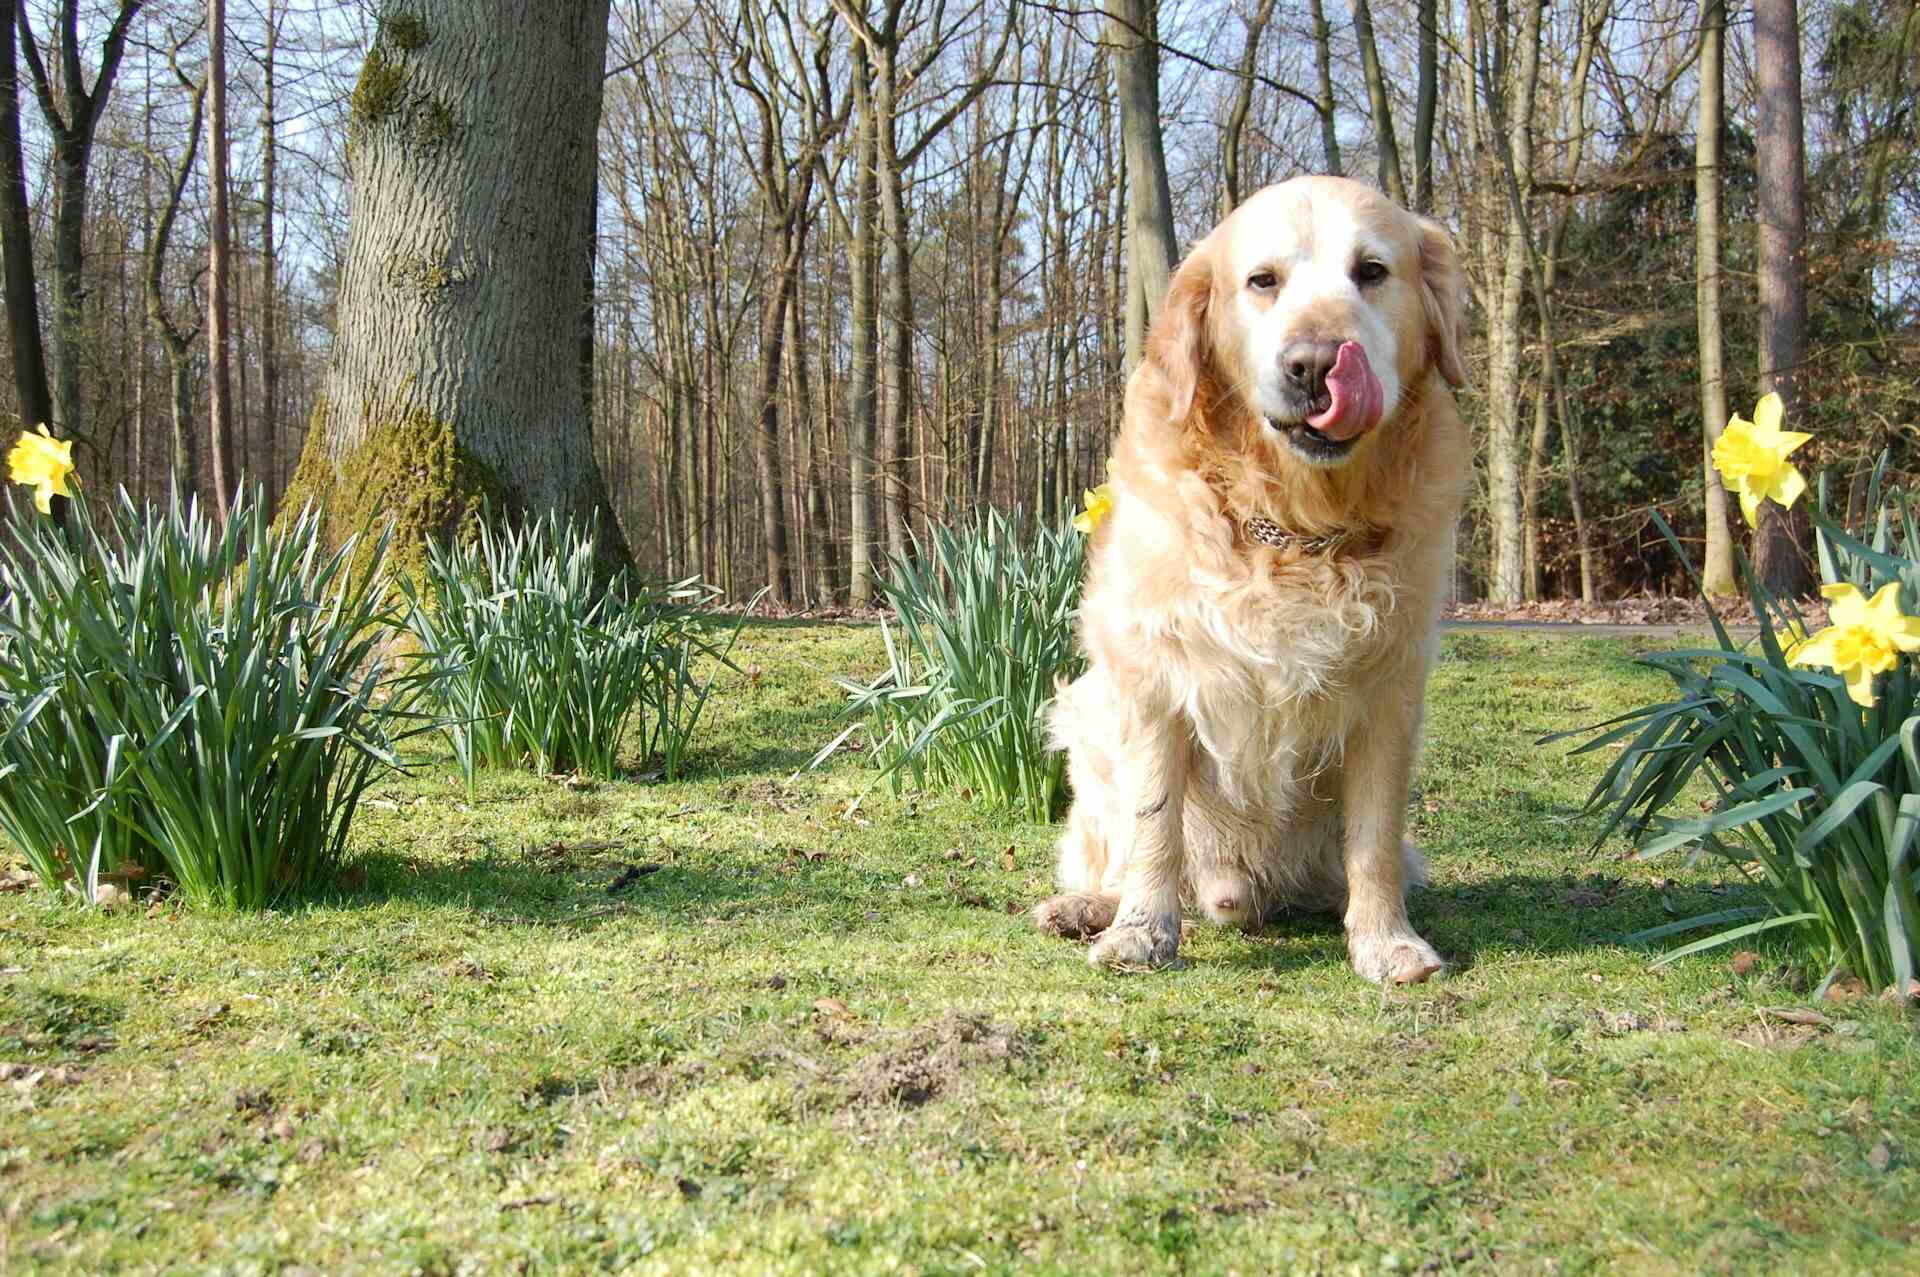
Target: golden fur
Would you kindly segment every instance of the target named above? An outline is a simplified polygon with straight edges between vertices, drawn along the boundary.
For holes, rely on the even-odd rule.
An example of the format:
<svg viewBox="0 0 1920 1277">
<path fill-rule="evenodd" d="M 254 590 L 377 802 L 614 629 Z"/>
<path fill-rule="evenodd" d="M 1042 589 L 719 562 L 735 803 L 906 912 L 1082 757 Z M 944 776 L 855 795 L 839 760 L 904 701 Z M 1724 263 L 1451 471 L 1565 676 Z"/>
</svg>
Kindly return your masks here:
<svg viewBox="0 0 1920 1277">
<path fill-rule="evenodd" d="M 1163 965 L 1177 950 L 1182 907 L 1252 928 L 1283 906 L 1342 911 L 1355 969 L 1372 980 L 1423 980 L 1442 963 L 1408 923 L 1403 897 L 1422 864 L 1402 835 L 1441 597 L 1472 450 L 1450 391 L 1465 379 L 1460 359 L 1461 287 L 1451 241 L 1440 226 L 1403 211 L 1369 188 L 1342 179 L 1302 178 L 1258 192 L 1195 248 L 1178 269 L 1130 385 L 1111 472 L 1115 507 L 1093 534 L 1080 623 L 1090 669 L 1057 697 L 1050 728 L 1069 756 L 1075 799 L 1059 849 L 1059 895 L 1035 910 L 1044 928 L 1093 937 L 1092 961 L 1119 967 Z M 1294 446 L 1276 368 L 1289 342 L 1360 342 L 1385 388 L 1385 415 L 1338 464 Z M 1354 530 L 1356 541 L 1331 551 L 1270 547 L 1243 530 L 1258 515 L 1304 537 Z M 1363 283 L 1360 261 L 1387 272 Z"/>
</svg>

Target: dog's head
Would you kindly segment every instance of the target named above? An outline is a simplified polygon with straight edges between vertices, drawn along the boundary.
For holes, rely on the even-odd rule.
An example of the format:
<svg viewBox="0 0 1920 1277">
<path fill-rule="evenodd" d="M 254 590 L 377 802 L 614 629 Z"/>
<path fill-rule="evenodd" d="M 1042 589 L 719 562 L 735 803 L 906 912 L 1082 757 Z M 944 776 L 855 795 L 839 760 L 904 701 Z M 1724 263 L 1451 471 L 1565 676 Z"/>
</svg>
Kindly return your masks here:
<svg viewBox="0 0 1920 1277">
<path fill-rule="evenodd" d="M 1452 240 L 1439 224 L 1404 211 L 1374 189 L 1346 179 L 1307 176 L 1269 187 L 1253 195 L 1192 250 L 1178 270 L 1148 340 L 1148 359 L 1165 380 L 1173 418 L 1184 420 L 1204 385 L 1209 403 L 1226 396 L 1264 423 L 1269 440 L 1312 467 L 1342 466 L 1372 430 L 1392 427 L 1409 394 L 1434 370 L 1456 388 L 1466 381 L 1461 355 L 1462 288 Z"/>
</svg>

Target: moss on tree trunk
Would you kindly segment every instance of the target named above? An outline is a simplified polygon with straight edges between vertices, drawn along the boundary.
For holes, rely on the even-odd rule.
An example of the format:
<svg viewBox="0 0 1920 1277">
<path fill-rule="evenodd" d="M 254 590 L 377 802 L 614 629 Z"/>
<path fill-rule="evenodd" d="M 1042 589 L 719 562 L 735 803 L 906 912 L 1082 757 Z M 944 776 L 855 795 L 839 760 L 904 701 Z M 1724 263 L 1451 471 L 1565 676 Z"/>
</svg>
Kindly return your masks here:
<svg viewBox="0 0 1920 1277">
<path fill-rule="evenodd" d="M 323 535 L 333 550 L 364 531 L 366 539 L 355 555 L 362 567 L 381 531 L 391 529 L 393 566 L 409 573 L 420 565 L 427 541 L 448 542 L 470 536 L 485 511 L 511 512 L 515 504 L 493 469 L 461 446 L 452 425 L 418 408 L 393 414 L 368 424 L 360 441 L 335 463 L 326 446 L 328 405 L 323 400 L 315 409 L 303 454 L 281 502 L 284 515 L 312 506 L 319 510 Z"/>
</svg>

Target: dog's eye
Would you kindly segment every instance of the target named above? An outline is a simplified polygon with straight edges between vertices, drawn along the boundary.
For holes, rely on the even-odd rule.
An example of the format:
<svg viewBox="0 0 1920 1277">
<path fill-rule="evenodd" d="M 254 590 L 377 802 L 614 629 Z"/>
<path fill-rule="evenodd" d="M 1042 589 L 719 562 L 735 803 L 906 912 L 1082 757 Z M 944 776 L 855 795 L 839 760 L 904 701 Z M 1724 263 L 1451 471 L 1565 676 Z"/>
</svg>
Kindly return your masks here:
<svg viewBox="0 0 1920 1277">
<path fill-rule="evenodd" d="M 1265 292 L 1270 291 L 1277 287 L 1277 277 L 1272 271 L 1256 271 L 1249 276 L 1247 282 L 1249 287 L 1258 292 Z"/>
<path fill-rule="evenodd" d="M 1353 277 L 1358 284 L 1365 286 L 1379 283 L 1387 278 L 1390 272 L 1385 263 L 1370 259 L 1361 261 L 1354 268 Z"/>
</svg>

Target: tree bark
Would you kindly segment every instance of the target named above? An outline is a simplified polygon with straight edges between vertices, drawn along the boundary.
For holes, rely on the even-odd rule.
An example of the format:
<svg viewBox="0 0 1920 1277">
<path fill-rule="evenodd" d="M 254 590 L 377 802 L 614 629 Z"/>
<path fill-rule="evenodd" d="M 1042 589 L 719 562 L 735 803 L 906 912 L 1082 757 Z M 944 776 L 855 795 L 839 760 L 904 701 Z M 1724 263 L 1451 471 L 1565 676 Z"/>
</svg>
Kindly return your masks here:
<svg viewBox="0 0 1920 1277">
<path fill-rule="evenodd" d="M 875 485 L 877 426 L 878 341 L 876 279 L 878 260 L 878 126 L 872 99 L 872 69 L 863 45 L 855 42 L 852 78 L 859 123 L 856 150 L 855 207 L 850 245 L 850 334 L 852 345 L 848 385 L 849 479 L 849 600 L 856 607 L 869 605 L 874 597 Z"/>
<path fill-rule="evenodd" d="M 1696 289 L 1703 441 L 1705 552 L 1703 583 L 1708 595 L 1729 595 L 1736 590 L 1726 491 L 1712 462 L 1712 451 L 1728 419 L 1721 305 L 1721 172 L 1721 136 L 1724 120 L 1724 47 L 1726 27 L 1725 0 L 1701 0 L 1701 36 L 1696 147 Z"/>
<path fill-rule="evenodd" d="M 31 215 L 27 199 L 21 137 L 15 27 L 15 0 L 0 0 L 4 31 L 0 31 L 0 261 L 4 264 L 5 296 L 15 389 L 23 423 L 29 428 L 53 423 L 53 410 L 42 341 L 36 275 L 31 238 Z"/>
<path fill-rule="evenodd" d="M 1157 0 L 1105 0 L 1118 78 L 1122 139 L 1128 178 L 1127 245 L 1126 371 L 1131 372 L 1143 356 L 1146 331 L 1165 294 L 1177 256 L 1170 193 L 1160 121 Z"/>
<path fill-rule="evenodd" d="M 225 0 L 208 0 L 209 50 L 208 126 L 210 271 L 208 301 L 210 438 L 215 508 L 222 522 L 226 522 L 238 479 L 235 471 L 231 377 L 232 344 L 231 321 L 231 266 L 229 215 Z"/>
<path fill-rule="evenodd" d="M 489 503 L 496 517 L 555 511 L 563 518 L 597 516 L 607 557 L 624 557 L 591 445 L 591 417 L 582 401 L 579 362 L 609 0 L 567 0 L 535 9 L 512 0 L 413 0 L 382 23 L 354 93 L 350 126 L 351 225 L 340 280 L 338 331 L 321 400 L 287 503 L 316 498 L 335 539 L 391 515 L 402 550 L 424 538 L 451 535 Z"/>
<path fill-rule="evenodd" d="M 1414 142 L 1414 176 L 1413 209 L 1421 214 L 1431 214 L 1433 210 L 1432 156 L 1437 96 L 1437 0 L 1418 0 L 1416 21 L 1418 29 L 1416 107 Z"/>
<path fill-rule="evenodd" d="M 1758 287 L 1760 318 L 1758 393 L 1779 392 L 1789 423 L 1799 420 L 1803 404 L 1807 333 L 1805 278 L 1806 205 L 1799 30 L 1796 0 L 1755 0 L 1753 41 L 1756 81 L 1757 147 Z M 1773 502 L 1762 504 L 1755 541 L 1754 568 L 1762 582 L 1775 596 L 1788 597 L 1809 593 L 1813 582 L 1794 516 Z"/>
</svg>

